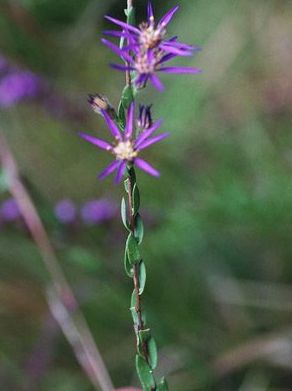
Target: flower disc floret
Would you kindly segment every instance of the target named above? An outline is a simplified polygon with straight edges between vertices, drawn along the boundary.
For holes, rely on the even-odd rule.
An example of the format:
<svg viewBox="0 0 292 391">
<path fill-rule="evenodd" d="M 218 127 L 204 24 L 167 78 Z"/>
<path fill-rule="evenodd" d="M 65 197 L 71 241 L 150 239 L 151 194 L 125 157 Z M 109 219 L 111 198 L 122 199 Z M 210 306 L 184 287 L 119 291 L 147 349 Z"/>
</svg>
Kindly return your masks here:
<svg viewBox="0 0 292 391">
<path fill-rule="evenodd" d="M 166 35 L 166 30 L 165 28 L 161 26 L 157 28 L 155 28 L 154 23 L 154 19 L 152 18 L 149 23 L 145 22 L 140 24 L 139 29 L 140 27 L 140 34 L 138 38 L 138 40 L 141 46 L 146 49 L 153 49 L 155 48 L 162 42 Z"/>
<path fill-rule="evenodd" d="M 124 141 L 120 141 L 114 149 L 113 147 L 113 152 L 115 155 L 117 159 L 122 160 L 132 161 L 138 154 L 138 152 L 134 150 L 134 146 L 132 141 L 128 140 Z"/>
</svg>

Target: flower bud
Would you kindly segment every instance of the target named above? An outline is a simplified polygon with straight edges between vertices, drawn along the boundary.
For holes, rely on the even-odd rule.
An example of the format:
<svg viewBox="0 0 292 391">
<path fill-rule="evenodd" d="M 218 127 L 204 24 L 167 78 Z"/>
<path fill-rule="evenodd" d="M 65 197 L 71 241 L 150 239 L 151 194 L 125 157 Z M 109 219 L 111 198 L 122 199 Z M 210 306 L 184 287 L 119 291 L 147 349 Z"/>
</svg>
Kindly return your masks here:
<svg viewBox="0 0 292 391">
<path fill-rule="evenodd" d="M 88 97 L 88 101 L 94 111 L 99 114 L 102 115 L 102 111 L 106 111 L 112 119 L 116 119 L 116 114 L 115 110 L 110 103 L 106 96 L 101 95 L 99 94 L 92 95 L 91 93 Z"/>
<path fill-rule="evenodd" d="M 151 110 L 152 105 L 147 106 L 141 105 L 139 107 L 139 116 L 137 122 L 138 127 L 145 130 L 151 127 L 153 123 L 152 119 Z"/>
</svg>

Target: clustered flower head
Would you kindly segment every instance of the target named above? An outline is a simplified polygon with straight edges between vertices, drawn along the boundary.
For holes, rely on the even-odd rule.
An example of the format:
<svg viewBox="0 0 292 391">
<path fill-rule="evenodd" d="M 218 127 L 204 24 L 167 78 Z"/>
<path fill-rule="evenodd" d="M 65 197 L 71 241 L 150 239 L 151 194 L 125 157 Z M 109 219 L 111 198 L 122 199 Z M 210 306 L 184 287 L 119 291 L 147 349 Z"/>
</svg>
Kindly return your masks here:
<svg viewBox="0 0 292 391">
<path fill-rule="evenodd" d="M 120 45 L 118 46 L 106 39 L 101 40 L 104 44 L 121 57 L 125 64 L 111 64 L 115 68 L 125 72 L 127 82 L 117 113 L 107 98 L 99 94 L 89 95 L 89 103 L 95 112 L 102 115 L 114 139 L 111 143 L 80 131 L 79 135 L 85 140 L 101 149 L 106 150 L 114 156 L 114 160 L 101 172 L 98 178 L 102 179 L 115 172 L 115 182 L 120 183 L 125 172 L 134 165 L 152 176 L 159 177 L 159 172 L 140 156 L 141 151 L 166 138 L 169 133 L 154 134 L 161 125 L 161 120 L 153 122 L 151 111 L 151 105 L 140 105 L 138 116 L 135 116 L 135 106 L 133 102 L 138 91 L 150 81 L 159 91 L 165 89 L 156 72 L 175 73 L 184 73 L 195 74 L 201 71 L 197 68 L 178 66 L 165 66 L 165 63 L 179 56 L 191 56 L 198 48 L 178 41 L 176 36 L 168 38 L 167 29 L 168 25 L 177 11 L 179 7 L 174 7 L 156 23 L 152 5 L 149 1 L 147 9 L 147 20 L 137 27 L 130 24 L 133 8 L 127 7 L 127 23 L 108 16 L 106 18 L 122 29 L 105 31 L 105 34 L 120 39 Z"/>
<path fill-rule="evenodd" d="M 149 80 L 158 90 L 162 91 L 164 87 L 157 75 L 157 72 L 174 73 L 189 73 L 194 74 L 200 72 L 199 68 L 178 66 L 165 66 L 165 63 L 174 58 L 180 56 L 191 56 L 198 48 L 178 41 L 176 36 L 167 39 L 167 27 L 179 7 L 174 7 L 162 17 L 158 23 L 156 23 L 151 2 L 148 2 L 147 21 L 142 23 L 136 27 L 106 15 L 108 20 L 122 28 L 122 31 L 109 30 L 104 32 L 107 35 L 123 38 L 129 43 L 121 48 L 106 39 L 102 39 L 102 42 L 122 58 L 126 64 L 111 64 L 115 69 L 123 71 L 135 72 L 135 84 L 137 88 L 141 88 L 145 86 Z"/>
<path fill-rule="evenodd" d="M 115 183 L 120 183 L 128 165 L 135 164 L 136 166 L 152 176 L 159 177 L 159 172 L 143 159 L 138 157 L 140 152 L 146 148 L 162 140 L 168 136 L 168 133 L 164 133 L 151 137 L 159 127 L 162 124 L 160 120 L 156 121 L 152 126 L 148 127 L 148 119 L 146 122 L 147 126 L 140 128 L 138 134 L 135 130 L 134 122 L 135 110 L 135 106 L 133 102 L 129 108 L 127 114 L 126 128 L 122 131 L 106 111 L 102 110 L 102 114 L 114 139 L 113 143 L 108 143 L 108 142 L 82 132 L 78 134 L 84 139 L 94 145 L 113 154 L 115 158 L 115 160 L 107 166 L 103 172 L 98 176 L 101 180 L 115 171 L 116 171 Z"/>
</svg>

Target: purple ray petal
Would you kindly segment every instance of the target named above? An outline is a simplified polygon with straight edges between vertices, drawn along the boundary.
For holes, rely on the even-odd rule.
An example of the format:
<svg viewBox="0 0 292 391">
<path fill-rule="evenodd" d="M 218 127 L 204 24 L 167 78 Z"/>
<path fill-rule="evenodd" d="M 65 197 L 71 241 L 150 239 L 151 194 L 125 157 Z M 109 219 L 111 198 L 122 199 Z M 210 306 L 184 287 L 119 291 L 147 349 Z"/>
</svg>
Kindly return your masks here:
<svg viewBox="0 0 292 391">
<path fill-rule="evenodd" d="M 99 174 L 98 178 L 101 180 L 108 176 L 109 175 L 114 171 L 115 171 L 120 164 L 120 161 L 116 160 L 112 162 Z"/>
<path fill-rule="evenodd" d="M 185 74 L 196 74 L 201 72 L 201 70 L 197 68 L 191 67 L 163 67 L 157 70 L 164 72 L 169 73 L 180 74 L 178 73 Z"/>
<path fill-rule="evenodd" d="M 179 6 L 176 6 L 174 7 L 168 12 L 163 16 L 158 25 L 161 26 L 161 25 L 165 26 L 170 22 L 172 18 L 179 8 Z"/>
<path fill-rule="evenodd" d="M 156 75 L 152 74 L 150 77 L 150 79 L 154 87 L 161 92 L 164 91 L 164 85 L 162 83 Z"/>
<path fill-rule="evenodd" d="M 118 55 L 129 62 L 133 61 L 132 60 L 132 57 L 124 50 L 126 49 L 121 49 L 117 46 L 111 42 L 103 38 L 102 37 L 101 42 Z"/>
<path fill-rule="evenodd" d="M 140 30 L 133 26 L 116 19 L 109 16 L 105 16 L 106 19 L 119 26 L 125 29 L 133 32 L 137 34 L 140 34 Z"/>
<path fill-rule="evenodd" d="M 122 71 L 131 71 L 135 70 L 135 68 L 127 66 L 128 65 L 114 64 L 110 64 L 110 67 L 117 70 Z"/>
<path fill-rule="evenodd" d="M 148 22 L 150 19 L 154 19 L 153 7 L 150 0 L 149 2 L 148 0 L 147 12 L 147 16 Z"/>
<path fill-rule="evenodd" d="M 181 49 L 170 45 L 166 45 L 162 44 L 161 43 L 160 48 L 164 50 L 165 52 L 174 54 L 180 56 L 192 56 L 193 54 L 194 53 L 185 49 Z"/>
<path fill-rule="evenodd" d="M 169 61 L 174 58 L 178 56 L 177 55 L 172 53 L 167 53 L 169 54 L 164 55 L 158 63 L 159 64 L 161 64 L 165 62 Z"/>
<path fill-rule="evenodd" d="M 80 137 L 94 145 L 98 146 L 100 148 L 108 151 L 112 149 L 112 146 L 108 143 L 105 141 L 92 136 L 81 132 L 78 133 Z"/>
<path fill-rule="evenodd" d="M 197 48 L 197 47 L 183 43 L 179 42 L 175 40 L 174 41 L 172 40 L 167 40 L 163 42 L 165 43 L 163 44 L 176 47 L 183 48 L 187 50 L 193 50 Z"/>
<path fill-rule="evenodd" d="M 127 161 L 121 161 L 118 163 L 120 163 L 117 174 L 115 179 L 115 183 L 118 184 L 120 183 L 123 175 L 126 169 L 127 163 Z"/>
<path fill-rule="evenodd" d="M 102 110 L 102 113 L 109 129 L 114 137 L 119 140 L 122 140 L 122 137 L 119 129 L 115 123 L 111 118 L 107 112 L 108 111 Z"/>
<path fill-rule="evenodd" d="M 131 137 L 133 132 L 134 117 L 135 105 L 136 104 L 132 103 L 131 104 L 128 110 L 127 121 L 125 132 L 125 138 L 127 138 L 127 139 Z"/>
<path fill-rule="evenodd" d="M 144 160 L 140 158 L 136 158 L 135 161 L 135 165 L 142 170 L 149 174 L 153 176 L 158 177 L 160 176 L 160 173 L 153 167 L 147 162 Z"/>
<path fill-rule="evenodd" d="M 162 120 L 158 120 L 148 129 L 142 132 L 138 137 L 135 144 L 135 149 L 139 149 L 139 147 L 144 141 L 145 140 L 152 134 L 161 126 L 162 122 Z"/>
<path fill-rule="evenodd" d="M 116 37 L 120 37 L 129 38 L 131 36 L 129 32 L 123 31 L 110 30 L 106 30 L 102 32 L 104 33 L 102 34 L 111 36 Z"/>
<path fill-rule="evenodd" d="M 149 75 L 141 74 L 141 76 L 140 74 L 136 80 L 135 79 L 135 84 L 139 86 L 146 84 L 149 78 Z"/>
<path fill-rule="evenodd" d="M 148 147 L 153 144 L 158 142 L 166 138 L 171 134 L 168 133 L 163 133 L 159 135 L 150 139 L 143 141 L 145 142 L 140 143 L 140 146 L 136 149 L 141 150 L 142 150 Z"/>
</svg>

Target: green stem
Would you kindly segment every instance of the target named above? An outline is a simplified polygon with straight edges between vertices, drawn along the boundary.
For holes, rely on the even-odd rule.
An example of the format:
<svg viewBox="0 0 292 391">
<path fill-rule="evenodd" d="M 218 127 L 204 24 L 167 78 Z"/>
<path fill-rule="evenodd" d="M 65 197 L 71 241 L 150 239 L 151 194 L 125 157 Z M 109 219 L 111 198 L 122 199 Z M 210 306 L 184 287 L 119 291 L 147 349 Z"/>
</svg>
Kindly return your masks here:
<svg viewBox="0 0 292 391">
<path fill-rule="evenodd" d="M 137 217 L 141 218 L 138 213 L 139 205 L 135 199 L 136 195 L 133 193 L 138 191 L 134 167 L 128 167 L 128 177 L 125 182 L 127 193 L 128 229 L 130 233 L 130 237 L 132 238 L 132 244 L 137 250 L 137 255 L 133 259 L 132 255 L 130 261 L 132 264 L 132 276 L 134 288 L 133 296 L 134 298 L 134 304 L 130 309 L 135 312 L 134 319 L 134 329 L 136 334 L 137 344 L 137 348 L 136 365 L 141 365 L 140 361 L 143 360 L 142 362 L 145 367 L 149 377 L 148 382 L 143 380 L 143 375 L 141 376 L 141 371 L 137 367 L 137 371 L 143 387 L 143 390 L 148 391 L 153 391 L 157 390 L 155 380 L 152 373 L 153 365 L 153 359 L 151 359 L 151 353 L 149 347 L 149 341 L 152 340 L 152 344 L 155 343 L 150 334 L 150 329 L 146 327 L 143 313 L 141 295 L 144 287 L 140 286 L 140 276 L 142 272 L 141 268 L 143 267 L 145 272 L 145 267 L 139 255 L 138 244 L 140 242 L 137 237 L 137 231 L 138 227 L 136 223 Z M 126 252 L 129 250 L 126 247 Z"/>
</svg>

